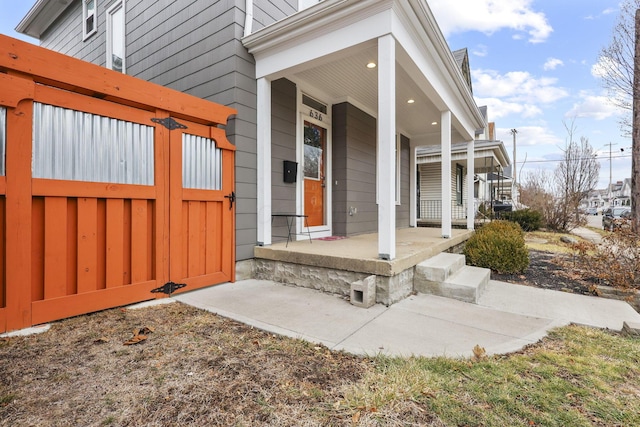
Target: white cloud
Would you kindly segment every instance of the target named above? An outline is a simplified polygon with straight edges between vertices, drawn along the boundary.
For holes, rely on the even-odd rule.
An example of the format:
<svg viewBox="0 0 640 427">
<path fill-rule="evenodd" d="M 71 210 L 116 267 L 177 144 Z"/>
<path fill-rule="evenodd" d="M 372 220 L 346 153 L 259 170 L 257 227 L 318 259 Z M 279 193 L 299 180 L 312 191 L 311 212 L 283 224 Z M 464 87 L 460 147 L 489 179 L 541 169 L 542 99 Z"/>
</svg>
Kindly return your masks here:
<svg viewBox="0 0 640 427">
<path fill-rule="evenodd" d="M 559 66 L 563 66 L 564 62 L 561 60 L 557 58 L 549 57 L 543 66 L 543 69 L 548 71 L 549 70 L 554 70 Z"/>
<path fill-rule="evenodd" d="M 484 57 L 488 55 L 488 49 L 487 45 L 479 44 L 471 51 L 472 54 L 479 57 Z"/>
<path fill-rule="evenodd" d="M 514 38 L 522 38 L 522 33 L 528 33 L 528 42 L 535 43 L 545 42 L 553 30 L 544 13 L 533 11 L 533 0 L 430 0 L 429 4 L 444 34 L 446 35 L 468 31 L 479 31 L 489 35 L 502 29 L 510 29 L 517 32 Z"/>
<path fill-rule="evenodd" d="M 535 105 L 552 103 L 568 96 L 568 92 L 563 88 L 556 85 L 558 79 L 545 77 L 537 78 L 525 71 L 514 71 L 501 74 L 493 70 L 480 70 L 472 71 L 474 93 L 479 97 L 492 97 L 501 98 L 509 102 L 515 102 Z"/>
<path fill-rule="evenodd" d="M 565 118 L 571 118 L 575 117 L 580 118 L 588 118 L 596 120 L 604 120 L 608 118 L 620 115 L 622 111 L 611 103 L 608 97 L 600 95 L 595 95 L 584 92 L 580 93 L 580 102 L 574 103 L 571 109 L 565 113 Z"/>
<path fill-rule="evenodd" d="M 543 111 L 538 107 L 534 105 L 518 102 L 513 102 L 507 101 L 497 98 L 476 98 L 476 103 L 479 105 L 484 105 L 488 106 L 489 118 L 491 122 L 510 115 L 519 115 L 525 118 L 531 118 L 542 115 Z"/>
<path fill-rule="evenodd" d="M 551 132 L 549 128 L 541 126 L 524 126 L 516 128 L 518 132 L 516 137 L 517 141 L 517 147 L 530 147 L 556 145 L 562 144 L 563 140 Z M 498 128 L 496 132 L 497 138 L 505 142 L 505 146 L 512 148 L 512 141 L 513 139 L 510 128 Z M 517 159 L 518 162 L 524 160 L 524 157 Z M 542 153 L 535 157 L 543 158 Z M 528 160 L 532 160 L 535 158 L 530 155 Z M 549 150 L 547 148 L 545 152 L 545 153 Z"/>
</svg>

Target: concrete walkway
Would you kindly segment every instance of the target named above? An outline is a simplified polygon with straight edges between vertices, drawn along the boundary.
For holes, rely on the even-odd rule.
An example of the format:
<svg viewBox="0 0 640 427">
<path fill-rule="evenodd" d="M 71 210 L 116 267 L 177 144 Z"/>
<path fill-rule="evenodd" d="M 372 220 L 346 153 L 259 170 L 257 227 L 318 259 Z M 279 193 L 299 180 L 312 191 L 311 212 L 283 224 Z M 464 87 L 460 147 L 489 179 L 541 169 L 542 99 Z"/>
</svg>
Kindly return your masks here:
<svg viewBox="0 0 640 427">
<path fill-rule="evenodd" d="M 571 233 L 581 237 L 593 243 L 597 244 L 601 243 L 602 239 L 601 235 L 594 231 L 584 227 L 577 227 L 571 231 Z"/>
<path fill-rule="evenodd" d="M 492 281 L 477 305 L 431 295 L 417 294 L 388 307 L 379 304 L 367 309 L 358 308 L 350 304 L 345 298 L 305 288 L 284 285 L 268 281 L 246 280 L 202 289 L 173 296 L 177 300 L 273 333 L 323 344 L 331 349 L 372 356 L 378 354 L 401 356 L 419 355 L 426 356 L 471 357 L 474 345 L 483 346 L 489 355 L 516 351 L 541 339 L 550 328 L 572 323 L 621 330 L 624 322 L 640 323 L 640 315 L 624 302 L 552 291 Z"/>
</svg>

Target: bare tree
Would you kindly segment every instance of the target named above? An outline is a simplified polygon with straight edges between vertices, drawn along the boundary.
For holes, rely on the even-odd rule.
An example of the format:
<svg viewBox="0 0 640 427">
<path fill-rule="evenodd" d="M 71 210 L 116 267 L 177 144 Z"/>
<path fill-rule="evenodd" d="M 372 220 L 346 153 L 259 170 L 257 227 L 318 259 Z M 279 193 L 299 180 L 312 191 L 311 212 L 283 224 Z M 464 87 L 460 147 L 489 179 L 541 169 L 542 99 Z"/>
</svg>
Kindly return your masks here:
<svg viewBox="0 0 640 427">
<path fill-rule="evenodd" d="M 620 14 L 614 28 L 611 43 L 600 51 L 598 64 L 600 68 L 599 72 L 604 87 L 608 90 L 610 100 L 618 107 L 629 112 L 621 118 L 620 124 L 623 135 L 630 136 L 632 128 L 632 108 L 634 73 L 635 41 L 635 17 L 636 11 L 640 6 L 640 0 L 624 0 L 620 5 Z"/>
<path fill-rule="evenodd" d="M 602 49 L 599 57 L 600 72 L 604 86 L 609 92 L 610 98 L 615 105 L 628 111 L 620 122 L 623 135 L 632 137 L 632 191 L 631 198 L 632 220 L 632 231 L 640 233 L 640 175 L 640 132 L 640 0 L 624 0 L 620 5 L 620 13 L 610 45 Z"/>
<path fill-rule="evenodd" d="M 573 216 L 575 220 L 575 224 L 579 222 L 579 214 L 578 210 L 580 202 L 597 184 L 599 177 L 600 165 L 596 157 L 596 153 L 589 143 L 588 139 L 584 137 L 580 137 L 580 142 L 573 141 L 572 136 L 564 149 L 563 160 L 557 167 L 555 171 L 555 178 L 556 184 L 560 197 L 563 201 L 564 216 L 568 217 Z"/>
<path fill-rule="evenodd" d="M 520 186 L 521 198 L 522 203 L 541 212 L 548 228 L 560 231 L 567 231 L 579 224 L 581 220 L 578 210 L 580 202 L 597 184 L 599 176 L 600 166 L 597 160 L 596 153 L 589 143 L 587 138 L 581 137 L 579 142 L 573 139 L 575 128 L 573 122 L 569 125 L 565 124 L 569 136 L 563 152 L 563 159 L 556 168 L 553 175 L 541 170 L 529 172 Z"/>
<path fill-rule="evenodd" d="M 640 130 L 640 8 L 637 8 L 635 15 L 635 39 L 634 62 L 633 97 L 632 141 L 631 206 L 632 217 L 631 226 L 632 232 L 636 233 L 640 233 Z"/>
</svg>

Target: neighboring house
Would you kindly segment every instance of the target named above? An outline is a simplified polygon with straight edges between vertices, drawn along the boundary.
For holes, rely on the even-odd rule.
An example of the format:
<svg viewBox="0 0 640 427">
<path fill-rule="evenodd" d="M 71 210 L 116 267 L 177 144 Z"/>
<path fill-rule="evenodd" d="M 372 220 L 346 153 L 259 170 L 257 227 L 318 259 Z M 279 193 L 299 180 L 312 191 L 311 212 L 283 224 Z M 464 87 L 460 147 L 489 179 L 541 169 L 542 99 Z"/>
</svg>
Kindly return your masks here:
<svg viewBox="0 0 640 427">
<path fill-rule="evenodd" d="M 631 194 L 631 178 L 626 178 L 622 181 L 618 181 L 615 183 L 611 184 L 610 195 L 611 193 L 611 199 L 610 204 L 612 207 L 621 206 L 630 206 Z"/>
<path fill-rule="evenodd" d="M 626 178 L 622 181 L 618 181 L 603 189 L 590 191 L 587 196 L 581 200 L 580 207 L 584 209 L 594 208 L 600 211 L 610 207 L 623 206 L 631 206 L 631 178 Z"/>
<path fill-rule="evenodd" d="M 499 182 L 504 178 L 497 172 L 509 164 L 510 160 L 502 141 L 495 141 L 475 140 L 473 182 L 473 209 L 475 218 L 481 204 L 490 209 L 492 201 L 499 200 L 496 192 Z M 441 155 L 439 146 L 432 147 L 421 147 L 418 151 L 417 156 L 419 180 L 419 221 L 430 223 L 434 220 L 441 221 L 442 190 L 439 185 L 441 170 Z M 468 175 L 467 160 L 468 154 L 466 144 L 453 144 L 452 149 L 450 184 L 453 197 L 450 201 L 453 220 L 466 220 L 468 213 Z"/>
<path fill-rule="evenodd" d="M 475 171 L 486 164 L 474 156 L 454 158 L 452 148 L 464 143 L 468 153 L 475 153 L 475 140 L 487 124 L 472 96 L 468 66 L 461 68 L 448 46 L 425 0 L 327 0 L 323 1 L 251 0 L 215 2 L 188 0 L 38 0 L 16 29 L 40 40 L 41 46 L 237 109 L 226 127 L 227 139 L 235 145 L 236 241 L 235 259 L 240 262 L 253 259 L 255 245 L 270 245 L 283 231 L 271 214 L 290 213 L 307 216 L 307 223 L 301 219 L 295 223 L 295 232 L 311 231 L 315 237 L 378 232 L 378 258 L 395 259 L 395 229 L 417 225 L 416 153 L 419 147 L 435 146 L 441 151 L 440 174 L 441 200 L 458 200 L 451 178 L 459 166 Z M 451 237 L 452 206 L 442 205 L 442 237 Z M 473 174 L 467 174 L 461 185 L 464 200 L 473 199 Z M 484 157 L 496 160 L 501 149 L 493 147 Z M 473 228 L 473 206 L 468 206 L 468 228 Z"/>
</svg>

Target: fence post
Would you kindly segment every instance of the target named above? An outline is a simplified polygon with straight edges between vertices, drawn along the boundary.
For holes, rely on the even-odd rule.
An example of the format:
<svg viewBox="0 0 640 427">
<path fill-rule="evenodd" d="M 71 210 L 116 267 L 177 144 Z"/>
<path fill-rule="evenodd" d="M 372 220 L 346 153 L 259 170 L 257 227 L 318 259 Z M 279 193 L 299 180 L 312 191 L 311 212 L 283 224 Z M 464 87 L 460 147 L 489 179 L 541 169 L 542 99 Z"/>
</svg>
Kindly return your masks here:
<svg viewBox="0 0 640 427">
<path fill-rule="evenodd" d="M 15 108 L 7 108 L 6 187 L 6 284 L 7 330 L 13 330 L 31 326 L 31 286 L 32 253 L 31 248 L 32 207 L 31 180 L 32 139 L 33 100 L 22 100 Z"/>
</svg>

